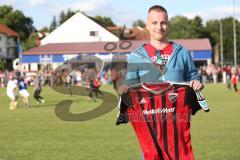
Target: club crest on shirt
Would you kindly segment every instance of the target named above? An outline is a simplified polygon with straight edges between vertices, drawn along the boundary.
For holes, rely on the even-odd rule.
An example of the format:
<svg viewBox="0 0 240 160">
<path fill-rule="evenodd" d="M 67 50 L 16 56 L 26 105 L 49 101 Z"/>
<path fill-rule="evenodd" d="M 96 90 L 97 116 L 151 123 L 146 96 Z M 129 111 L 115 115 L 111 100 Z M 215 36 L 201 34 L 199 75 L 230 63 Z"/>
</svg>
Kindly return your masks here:
<svg viewBox="0 0 240 160">
<path fill-rule="evenodd" d="M 176 102 L 176 101 L 178 97 L 178 93 L 169 93 L 168 96 L 169 101 L 173 103 Z"/>
<path fill-rule="evenodd" d="M 143 104 L 147 103 L 147 102 L 143 97 L 140 102 L 140 104 Z"/>
</svg>

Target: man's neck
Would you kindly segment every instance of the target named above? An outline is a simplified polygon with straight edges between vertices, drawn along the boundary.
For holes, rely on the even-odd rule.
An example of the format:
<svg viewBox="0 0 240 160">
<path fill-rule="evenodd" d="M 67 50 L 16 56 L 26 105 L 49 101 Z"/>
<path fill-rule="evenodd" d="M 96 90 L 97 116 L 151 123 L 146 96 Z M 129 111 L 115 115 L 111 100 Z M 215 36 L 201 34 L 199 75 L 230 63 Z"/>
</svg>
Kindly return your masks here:
<svg viewBox="0 0 240 160">
<path fill-rule="evenodd" d="M 156 41 L 157 40 L 152 40 L 151 39 L 150 44 L 156 48 L 156 49 L 161 50 L 165 48 L 169 43 L 168 40 Z"/>
</svg>

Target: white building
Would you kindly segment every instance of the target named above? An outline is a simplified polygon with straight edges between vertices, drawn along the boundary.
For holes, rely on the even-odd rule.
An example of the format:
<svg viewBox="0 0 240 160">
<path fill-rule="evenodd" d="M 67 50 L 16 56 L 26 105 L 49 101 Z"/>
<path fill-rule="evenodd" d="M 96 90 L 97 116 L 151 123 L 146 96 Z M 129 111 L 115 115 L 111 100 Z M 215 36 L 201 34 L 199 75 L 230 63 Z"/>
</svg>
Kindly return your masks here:
<svg viewBox="0 0 240 160">
<path fill-rule="evenodd" d="M 17 46 L 18 36 L 19 36 L 16 32 L 9 28 L 5 25 L 4 24 L 0 24 L 0 59 L 7 60 L 11 60 L 11 61 L 17 57 L 18 55 L 17 50 Z"/>
<path fill-rule="evenodd" d="M 119 38 L 97 23 L 82 13 L 78 12 L 70 18 L 52 32 L 44 38 L 41 41 L 41 45 L 43 45 L 51 43 L 64 43 L 83 42 L 97 42 L 104 41 L 102 42 L 111 41 L 119 41 Z"/>
<path fill-rule="evenodd" d="M 34 48 L 28 50 L 24 52 L 22 56 L 23 70 L 26 71 L 38 71 L 43 66 L 54 70 L 55 69 L 64 62 L 73 58 L 77 58 L 82 59 L 83 56 L 88 55 L 94 55 L 102 60 L 107 63 L 112 60 L 113 55 L 125 54 L 129 54 L 140 46 L 149 42 L 150 41 L 134 41 L 126 40 L 128 41 L 110 42 L 96 42 L 62 43 L 51 43 Z M 209 39 L 206 38 L 202 39 L 178 39 L 172 40 L 182 45 L 187 48 L 192 56 L 195 63 L 200 65 L 209 63 L 212 58 L 212 48 Z"/>
</svg>

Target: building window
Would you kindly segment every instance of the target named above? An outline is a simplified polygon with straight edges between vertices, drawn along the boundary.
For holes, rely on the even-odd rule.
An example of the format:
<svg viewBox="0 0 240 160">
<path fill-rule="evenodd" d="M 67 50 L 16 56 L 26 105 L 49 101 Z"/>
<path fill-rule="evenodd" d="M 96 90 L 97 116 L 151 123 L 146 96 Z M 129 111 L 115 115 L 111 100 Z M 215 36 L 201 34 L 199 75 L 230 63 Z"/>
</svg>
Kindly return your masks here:
<svg viewBox="0 0 240 160">
<path fill-rule="evenodd" d="M 2 53 L 2 48 L 0 48 L 0 53 Z"/>
<path fill-rule="evenodd" d="M 11 52 L 10 48 L 7 48 L 7 54 L 10 54 Z"/>
<path fill-rule="evenodd" d="M 11 43 L 11 39 L 8 39 L 7 42 L 8 45 L 12 44 Z"/>
<path fill-rule="evenodd" d="M 98 31 L 90 31 L 90 36 L 98 36 Z"/>
</svg>

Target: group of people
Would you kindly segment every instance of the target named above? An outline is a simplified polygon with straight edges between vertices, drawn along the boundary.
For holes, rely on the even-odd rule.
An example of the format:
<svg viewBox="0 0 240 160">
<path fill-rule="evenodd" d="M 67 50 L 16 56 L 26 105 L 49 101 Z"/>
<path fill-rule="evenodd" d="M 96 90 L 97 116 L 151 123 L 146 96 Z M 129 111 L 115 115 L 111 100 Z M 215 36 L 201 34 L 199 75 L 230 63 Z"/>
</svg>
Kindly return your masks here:
<svg viewBox="0 0 240 160">
<path fill-rule="evenodd" d="M 23 76 L 16 76 L 13 74 L 9 74 L 8 77 L 8 79 L 6 91 L 7 95 L 11 100 L 9 108 L 10 110 L 14 110 L 17 108 L 18 102 L 18 97 L 19 97 L 16 91 L 17 87 L 18 88 L 18 92 L 20 96 L 21 97 L 22 97 L 24 105 L 27 108 L 29 108 L 30 104 L 29 103 L 29 99 L 30 93 L 29 95 L 27 84 Z M 44 99 L 40 94 L 42 90 L 41 76 L 37 76 L 35 77 L 34 86 L 35 86 L 34 91 L 34 97 L 38 104 L 39 103 L 44 103 L 45 101 Z"/>
<path fill-rule="evenodd" d="M 100 88 L 102 84 L 100 78 L 97 73 L 96 69 L 94 68 L 86 68 L 84 73 L 83 76 L 85 77 L 81 78 L 81 81 L 77 81 L 76 86 L 80 86 L 84 85 L 83 82 L 83 78 L 85 82 L 86 90 L 88 91 L 88 95 L 90 99 L 95 101 L 95 97 L 94 99 L 93 94 L 94 92 L 95 94 L 96 99 L 98 96 L 99 95 L 103 96 L 103 94 L 100 89 Z M 72 87 L 74 83 L 74 81 L 73 76 L 69 73 L 67 73 L 64 80 L 63 81 L 66 86 L 68 89 L 68 94 L 72 96 Z"/>
<path fill-rule="evenodd" d="M 240 66 L 237 68 L 233 66 L 229 65 L 224 65 L 223 68 L 223 82 L 227 84 L 227 89 L 230 90 L 231 90 L 231 88 L 232 84 L 236 95 L 239 95 L 238 87 L 237 86 L 239 81 L 240 73 Z"/>
</svg>

